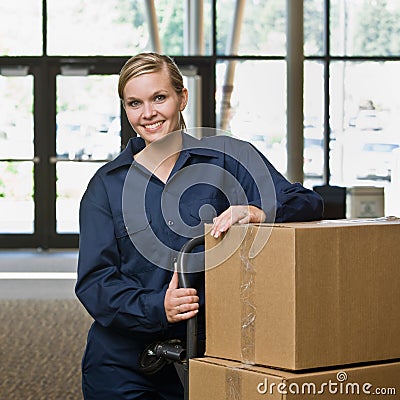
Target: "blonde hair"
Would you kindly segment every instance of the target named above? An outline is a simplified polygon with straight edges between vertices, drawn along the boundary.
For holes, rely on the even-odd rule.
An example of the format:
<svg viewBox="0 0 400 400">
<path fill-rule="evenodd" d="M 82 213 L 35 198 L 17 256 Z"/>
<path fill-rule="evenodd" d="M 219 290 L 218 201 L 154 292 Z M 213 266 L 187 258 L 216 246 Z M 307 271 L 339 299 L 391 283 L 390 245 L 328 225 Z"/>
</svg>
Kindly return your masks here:
<svg viewBox="0 0 400 400">
<path fill-rule="evenodd" d="M 120 72 L 118 84 L 118 93 L 122 102 L 124 102 L 123 93 L 125 87 L 128 81 L 133 78 L 145 74 L 152 73 L 161 71 L 165 67 L 171 79 L 171 83 L 176 93 L 181 97 L 184 88 L 182 75 L 179 69 L 173 59 L 166 55 L 162 55 L 157 53 L 148 52 L 150 53 L 141 53 L 134 56 L 127 60 Z M 180 114 L 180 129 L 186 129 L 186 125 L 181 111 Z"/>
</svg>

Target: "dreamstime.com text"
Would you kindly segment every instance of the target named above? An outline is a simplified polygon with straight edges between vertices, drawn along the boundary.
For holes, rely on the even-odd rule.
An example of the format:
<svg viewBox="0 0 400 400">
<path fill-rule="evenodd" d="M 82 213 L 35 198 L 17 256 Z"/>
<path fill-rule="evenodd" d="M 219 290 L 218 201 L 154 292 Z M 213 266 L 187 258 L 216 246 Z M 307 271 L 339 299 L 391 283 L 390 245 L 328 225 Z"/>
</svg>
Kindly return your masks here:
<svg viewBox="0 0 400 400">
<path fill-rule="evenodd" d="M 286 382 L 277 383 L 269 382 L 267 377 L 257 385 L 257 392 L 260 394 L 271 395 L 275 393 L 283 394 L 308 395 L 321 395 L 326 394 L 337 395 L 381 395 L 392 396 L 396 395 L 396 387 L 391 387 L 383 388 L 375 387 L 372 383 L 368 382 L 360 383 L 348 381 L 348 376 L 346 372 L 341 371 L 336 374 L 336 380 L 328 380 L 327 382 L 319 383 L 285 383 Z"/>
</svg>

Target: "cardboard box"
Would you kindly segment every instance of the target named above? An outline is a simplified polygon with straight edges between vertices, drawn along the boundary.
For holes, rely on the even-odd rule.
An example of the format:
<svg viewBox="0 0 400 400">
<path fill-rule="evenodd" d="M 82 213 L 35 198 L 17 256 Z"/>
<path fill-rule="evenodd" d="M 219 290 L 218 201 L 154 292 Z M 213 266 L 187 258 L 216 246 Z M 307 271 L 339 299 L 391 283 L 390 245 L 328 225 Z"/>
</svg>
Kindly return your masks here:
<svg viewBox="0 0 400 400">
<path fill-rule="evenodd" d="M 339 220 L 267 225 L 234 225 L 221 240 L 206 235 L 206 355 L 285 369 L 297 370 L 400 358 L 400 245 L 400 220 L 392 218 L 365 220 Z"/>
<path fill-rule="evenodd" d="M 400 363 L 377 364 L 361 367 L 302 373 L 294 373 L 267 368 L 247 365 L 227 360 L 208 358 L 190 359 L 189 376 L 189 400 L 202 400 L 206 399 L 215 400 L 283 400 L 302 399 L 306 400 L 319 399 L 333 399 L 342 400 L 396 398 L 400 392 Z"/>
<path fill-rule="evenodd" d="M 385 215 L 384 206 L 385 202 L 384 195 L 385 195 L 383 187 L 376 187 L 361 186 L 357 187 L 353 187 L 347 188 L 346 205 L 347 212 L 346 214 L 347 218 L 367 218 L 382 217 Z"/>
</svg>

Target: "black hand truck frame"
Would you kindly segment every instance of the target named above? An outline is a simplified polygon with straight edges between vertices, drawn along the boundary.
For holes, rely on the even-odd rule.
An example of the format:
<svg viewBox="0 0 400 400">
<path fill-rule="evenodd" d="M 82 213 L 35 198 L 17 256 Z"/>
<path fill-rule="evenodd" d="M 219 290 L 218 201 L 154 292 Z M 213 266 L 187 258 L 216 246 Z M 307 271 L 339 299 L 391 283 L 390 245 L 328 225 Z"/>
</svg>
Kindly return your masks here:
<svg viewBox="0 0 400 400">
<path fill-rule="evenodd" d="M 167 364 L 173 362 L 184 388 L 184 400 L 189 400 L 189 360 L 198 356 L 198 336 L 197 315 L 187 320 L 186 339 L 186 348 L 184 348 L 180 340 L 172 339 L 153 343 L 146 347 L 141 356 L 139 361 L 142 372 L 150 375 L 156 373 Z M 187 267 L 188 263 L 188 256 L 196 246 L 204 245 L 204 235 L 188 240 L 182 247 L 178 254 L 176 265 L 176 269 L 178 273 L 179 285 L 182 288 L 191 288 Z"/>
</svg>

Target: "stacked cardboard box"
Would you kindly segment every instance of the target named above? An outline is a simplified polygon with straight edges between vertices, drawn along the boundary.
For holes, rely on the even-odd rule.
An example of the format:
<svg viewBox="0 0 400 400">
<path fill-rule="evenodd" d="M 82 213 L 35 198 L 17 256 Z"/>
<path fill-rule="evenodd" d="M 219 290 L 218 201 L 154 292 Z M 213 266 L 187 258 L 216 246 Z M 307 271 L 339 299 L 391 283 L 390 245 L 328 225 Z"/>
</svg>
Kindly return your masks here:
<svg viewBox="0 0 400 400">
<path fill-rule="evenodd" d="M 377 364 L 361 367 L 354 367 L 343 369 L 332 369 L 323 371 L 296 373 L 264 367 L 248 365 L 228 360 L 208 357 L 190 360 L 190 375 L 189 400 L 296 400 L 300 399 L 309 400 L 320 400 L 333 399 L 338 400 L 397 399 L 400 392 L 400 363 Z"/>
<path fill-rule="evenodd" d="M 233 226 L 221 240 L 206 236 L 206 327 L 207 331 L 206 354 L 207 358 L 193 362 L 194 368 L 212 370 L 231 368 L 238 369 L 240 377 L 255 373 L 271 374 L 285 380 L 289 379 L 283 372 L 253 371 L 251 364 L 293 371 L 298 379 L 316 369 L 329 369 L 328 374 L 339 373 L 343 367 L 363 363 L 374 363 L 374 368 L 357 370 L 359 379 L 365 371 L 381 376 L 380 368 L 394 370 L 400 378 L 400 364 L 377 364 L 400 358 L 400 314 L 398 310 L 400 302 L 400 247 L 398 241 L 400 234 L 400 220 L 393 218 L 384 219 L 319 221 L 315 222 Z M 218 358 L 237 363 L 236 367 L 223 365 L 229 361 L 214 361 Z M 381 379 L 383 386 L 391 383 Z M 314 380 L 319 379 L 317 374 L 312 376 Z"/>
</svg>

